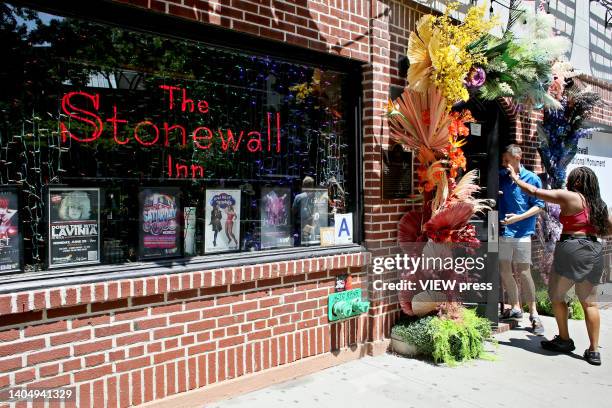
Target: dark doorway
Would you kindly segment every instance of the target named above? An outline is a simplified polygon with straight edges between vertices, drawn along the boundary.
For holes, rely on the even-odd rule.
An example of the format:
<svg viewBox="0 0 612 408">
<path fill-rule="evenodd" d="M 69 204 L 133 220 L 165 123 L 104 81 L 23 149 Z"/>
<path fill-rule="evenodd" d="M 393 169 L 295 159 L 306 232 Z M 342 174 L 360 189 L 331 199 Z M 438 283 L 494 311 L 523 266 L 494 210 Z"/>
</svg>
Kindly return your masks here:
<svg viewBox="0 0 612 408">
<path fill-rule="evenodd" d="M 500 148 L 509 138 L 509 122 L 502 106 L 496 101 L 483 101 L 473 98 L 466 103 L 456 106 L 456 110 L 469 109 L 476 120 L 470 127 L 471 132 L 467 143 L 463 148 L 467 161 L 467 170 L 477 169 L 479 173 L 479 184 L 482 189 L 479 198 L 486 198 L 494 201 L 494 210 L 488 214 L 475 216 L 472 220 L 472 224 L 476 227 L 478 237 L 483 244 L 488 246 L 487 255 L 487 274 L 486 281 L 493 282 L 493 290 L 490 291 L 486 301 L 478 305 L 479 314 L 486 316 L 496 326 L 498 322 L 498 307 L 500 291 L 499 285 L 497 204 L 499 187 Z"/>
</svg>

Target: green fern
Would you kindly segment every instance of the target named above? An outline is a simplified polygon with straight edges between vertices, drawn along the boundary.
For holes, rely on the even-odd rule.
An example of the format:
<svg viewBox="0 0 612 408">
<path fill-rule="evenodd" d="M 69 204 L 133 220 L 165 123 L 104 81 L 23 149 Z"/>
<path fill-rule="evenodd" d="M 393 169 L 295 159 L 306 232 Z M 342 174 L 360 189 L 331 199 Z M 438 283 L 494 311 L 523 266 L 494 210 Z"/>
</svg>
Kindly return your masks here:
<svg viewBox="0 0 612 408">
<path fill-rule="evenodd" d="M 460 319 L 454 320 L 443 317 L 427 317 L 411 322 L 400 323 L 393 327 L 392 333 L 407 342 L 415 345 L 420 353 L 432 357 L 436 363 L 443 363 L 453 366 L 460 362 L 478 358 L 484 358 L 488 360 L 494 360 L 493 356 L 484 352 L 484 341 L 493 341 L 490 323 L 487 319 L 477 316 L 474 310 L 462 309 Z"/>
</svg>

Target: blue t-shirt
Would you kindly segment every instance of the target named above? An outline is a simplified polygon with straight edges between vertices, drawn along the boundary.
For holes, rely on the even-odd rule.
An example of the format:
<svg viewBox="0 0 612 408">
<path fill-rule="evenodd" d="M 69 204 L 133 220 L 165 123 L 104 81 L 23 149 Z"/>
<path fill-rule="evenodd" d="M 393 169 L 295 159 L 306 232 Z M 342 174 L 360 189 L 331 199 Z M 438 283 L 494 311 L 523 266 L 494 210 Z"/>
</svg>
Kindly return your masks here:
<svg viewBox="0 0 612 408">
<path fill-rule="evenodd" d="M 499 203 L 499 221 L 505 220 L 506 214 L 514 214 L 519 215 L 524 213 L 534 206 L 545 208 L 544 201 L 536 198 L 521 189 L 510 177 L 507 169 L 502 169 L 499 174 L 500 191 L 503 193 L 500 198 Z M 531 236 L 535 234 L 536 222 L 536 216 L 533 216 L 510 225 L 503 226 L 502 236 L 506 237 L 521 238 Z M 534 173 L 521 166 L 519 176 L 520 180 L 542 189 L 542 183 L 539 177 Z"/>
</svg>

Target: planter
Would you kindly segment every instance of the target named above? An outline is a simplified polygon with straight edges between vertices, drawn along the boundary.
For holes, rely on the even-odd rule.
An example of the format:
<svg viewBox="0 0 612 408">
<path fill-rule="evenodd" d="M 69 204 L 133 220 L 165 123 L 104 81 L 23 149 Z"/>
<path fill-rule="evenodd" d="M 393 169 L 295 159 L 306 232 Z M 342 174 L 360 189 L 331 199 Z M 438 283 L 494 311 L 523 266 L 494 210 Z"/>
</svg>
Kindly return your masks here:
<svg viewBox="0 0 612 408">
<path fill-rule="evenodd" d="M 413 344 L 405 341 L 398 336 L 391 334 L 391 343 L 393 351 L 399 354 L 409 357 L 413 357 L 418 355 L 419 353 L 416 346 Z"/>
</svg>

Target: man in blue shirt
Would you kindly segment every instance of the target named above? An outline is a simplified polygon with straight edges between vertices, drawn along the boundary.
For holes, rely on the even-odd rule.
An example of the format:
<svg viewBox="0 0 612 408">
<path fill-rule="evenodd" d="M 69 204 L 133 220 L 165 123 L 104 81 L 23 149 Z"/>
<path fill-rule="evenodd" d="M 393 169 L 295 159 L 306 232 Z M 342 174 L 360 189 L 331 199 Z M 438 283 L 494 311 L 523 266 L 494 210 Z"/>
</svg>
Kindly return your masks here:
<svg viewBox="0 0 612 408">
<path fill-rule="evenodd" d="M 521 279 L 522 285 L 523 298 L 527 301 L 530 313 L 530 319 L 534 333 L 538 335 L 544 335 L 544 329 L 536 308 L 536 302 L 535 287 L 530 268 L 531 262 L 531 237 L 535 234 L 536 222 L 536 216 L 545 205 L 543 200 L 538 199 L 522 191 L 510 178 L 507 167 L 512 166 L 522 180 L 538 188 L 542 188 L 542 182 L 536 174 L 526 169 L 521 165 L 522 151 L 519 146 L 514 144 L 508 146 L 503 153 L 499 182 L 501 196 L 499 202 L 499 217 L 502 231 L 499 243 L 499 251 L 500 271 L 502 283 L 507 293 L 511 309 L 504 311 L 504 318 L 511 318 L 520 319 L 523 317 L 518 288 L 513 272 L 513 268 Z"/>
</svg>

